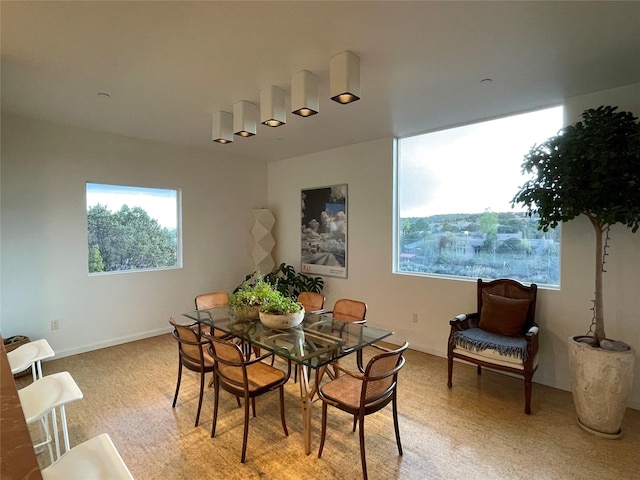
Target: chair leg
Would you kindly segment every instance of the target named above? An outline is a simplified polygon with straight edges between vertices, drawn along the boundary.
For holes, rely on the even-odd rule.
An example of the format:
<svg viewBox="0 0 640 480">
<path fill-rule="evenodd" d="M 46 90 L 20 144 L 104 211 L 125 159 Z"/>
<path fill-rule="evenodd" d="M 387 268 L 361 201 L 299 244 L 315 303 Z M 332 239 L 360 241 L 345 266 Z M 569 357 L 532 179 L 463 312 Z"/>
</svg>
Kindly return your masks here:
<svg viewBox="0 0 640 480">
<path fill-rule="evenodd" d="M 403 453 L 400 436 L 399 425 L 398 421 L 397 400 L 395 393 L 392 402 L 392 406 L 394 422 L 394 426 L 396 437 L 399 454 L 402 457 Z"/>
<path fill-rule="evenodd" d="M 217 419 L 219 399 L 219 387 L 218 380 L 216 376 L 214 376 L 214 400 L 213 419 L 211 435 L 212 439 L 215 435 L 216 427 L 217 423 Z"/>
<path fill-rule="evenodd" d="M 65 453 L 69 451 L 70 450 L 70 446 L 68 430 L 67 422 L 66 417 L 65 405 L 61 405 L 60 407 L 60 411 L 61 421 L 63 432 L 63 438 L 65 449 Z"/>
<path fill-rule="evenodd" d="M 356 353 L 356 361 L 358 370 L 362 372 L 364 371 L 363 357 L 363 353 L 362 349 L 358 349 Z"/>
<path fill-rule="evenodd" d="M 360 447 L 361 459 L 363 474 L 363 479 L 366 480 L 368 479 L 366 461 L 365 447 L 364 434 L 364 416 L 363 414 L 359 416 L 359 429 Z"/>
<path fill-rule="evenodd" d="M 281 421 L 282 423 L 285 436 L 288 436 L 288 430 L 286 424 L 284 405 L 284 387 L 282 384 L 279 388 L 280 406 L 280 411 Z"/>
<path fill-rule="evenodd" d="M 452 375 L 453 363 L 453 359 L 454 358 L 450 357 L 448 359 L 448 384 L 447 382 L 448 388 L 452 388 Z"/>
<path fill-rule="evenodd" d="M 195 423 L 195 427 L 197 427 L 199 423 L 199 419 L 202 405 L 204 387 L 205 373 L 206 372 L 202 371 L 200 373 L 200 382 L 199 401 L 196 416 Z"/>
<path fill-rule="evenodd" d="M 325 441 L 326 430 L 327 416 L 327 403 L 323 401 L 322 408 L 322 418 L 321 437 L 318 455 L 318 458 L 321 458 L 321 456 L 323 449 Z"/>
<path fill-rule="evenodd" d="M 249 398 L 245 394 L 245 408 L 244 423 L 243 442 L 241 458 L 241 463 L 245 462 L 247 442 L 248 438 L 249 416 Z M 251 399 L 254 400 L 256 399 Z"/>
<path fill-rule="evenodd" d="M 531 404 L 532 384 L 531 377 L 525 377 L 525 414 L 530 415 L 531 413 Z"/>
<path fill-rule="evenodd" d="M 481 375 L 481 366 L 479 365 L 477 365 L 477 374 L 480 375 Z"/>
<path fill-rule="evenodd" d="M 177 380 L 176 388 L 173 403 L 171 408 L 175 408 L 177 400 L 181 381 L 182 369 L 182 363 L 180 355 L 179 358 L 179 364 Z"/>
<path fill-rule="evenodd" d="M 252 412 L 254 419 L 256 416 L 256 407 L 255 398 L 254 396 L 251 400 L 252 408 Z"/>
<path fill-rule="evenodd" d="M 56 452 L 56 459 L 59 459 L 61 455 L 60 453 L 59 436 L 57 425 L 56 409 L 54 407 L 51 411 L 52 419 L 53 431 L 53 435 L 55 444 Z"/>
<path fill-rule="evenodd" d="M 54 463 L 55 459 L 53 453 L 52 445 L 53 439 L 50 432 L 49 427 L 49 413 L 47 413 L 41 420 L 42 425 L 45 433 L 45 442 L 43 442 L 38 445 L 34 446 L 34 448 L 41 446 L 46 443 L 49 453 L 51 463 Z"/>
</svg>

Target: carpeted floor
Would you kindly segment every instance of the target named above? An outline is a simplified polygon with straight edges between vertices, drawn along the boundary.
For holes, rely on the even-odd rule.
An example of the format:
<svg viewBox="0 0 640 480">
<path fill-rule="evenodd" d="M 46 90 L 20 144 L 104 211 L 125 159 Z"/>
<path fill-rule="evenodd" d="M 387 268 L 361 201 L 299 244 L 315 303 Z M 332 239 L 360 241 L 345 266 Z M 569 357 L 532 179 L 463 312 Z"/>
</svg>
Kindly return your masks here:
<svg viewBox="0 0 640 480">
<path fill-rule="evenodd" d="M 298 385 L 291 380 L 286 387 L 286 413 L 290 436 L 285 438 L 280 423 L 276 391 L 257 399 L 257 417 L 251 419 L 246 464 L 239 464 L 242 441 L 243 409 L 238 408 L 234 398 L 222 391 L 217 436 L 210 439 L 213 402 L 212 388 L 206 390 L 199 427 L 194 428 L 199 384 L 197 375 L 185 369 L 177 408 L 171 408 L 177 374 L 177 345 L 169 334 L 43 363 L 44 374 L 69 370 L 84 394 L 84 399 L 66 406 L 72 446 L 101 433 L 108 432 L 136 479 L 333 479 L 362 478 L 357 433 L 351 433 L 352 418 L 330 407 L 327 440 L 321 460 L 317 458 L 321 409 L 320 401 L 313 404 L 312 454 L 304 455 Z M 453 389 L 446 388 L 446 359 L 409 350 L 399 380 L 399 418 L 404 456 L 397 454 L 390 407 L 365 419 L 368 470 L 370 480 L 405 479 L 640 479 L 640 411 L 628 409 L 623 426 L 625 433 L 621 440 L 604 440 L 582 431 L 576 424 L 571 393 L 534 384 L 531 416 L 523 414 L 523 380 L 485 370 L 479 378 L 474 367 L 455 363 Z M 37 455 L 42 467 L 50 463 L 47 452 Z M 17 379 L 18 389 L 30 382 L 30 376 Z M 33 426 L 32 437 L 41 433 Z"/>
</svg>

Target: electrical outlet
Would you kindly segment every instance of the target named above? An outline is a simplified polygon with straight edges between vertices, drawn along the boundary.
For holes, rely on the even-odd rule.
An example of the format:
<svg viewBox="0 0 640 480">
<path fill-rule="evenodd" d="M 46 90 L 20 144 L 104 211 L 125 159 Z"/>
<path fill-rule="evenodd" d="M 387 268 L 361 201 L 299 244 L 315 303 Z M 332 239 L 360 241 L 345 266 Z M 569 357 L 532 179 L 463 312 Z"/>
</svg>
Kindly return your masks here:
<svg viewBox="0 0 640 480">
<path fill-rule="evenodd" d="M 51 330 L 58 330 L 59 328 L 59 320 L 56 319 L 51 321 Z"/>
<path fill-rule="evenodd" d="M 413 313 L 412 316 L 412 322 L 414 323 L 418 323 L 418 315 L 417 313 Z"/>
</svg>

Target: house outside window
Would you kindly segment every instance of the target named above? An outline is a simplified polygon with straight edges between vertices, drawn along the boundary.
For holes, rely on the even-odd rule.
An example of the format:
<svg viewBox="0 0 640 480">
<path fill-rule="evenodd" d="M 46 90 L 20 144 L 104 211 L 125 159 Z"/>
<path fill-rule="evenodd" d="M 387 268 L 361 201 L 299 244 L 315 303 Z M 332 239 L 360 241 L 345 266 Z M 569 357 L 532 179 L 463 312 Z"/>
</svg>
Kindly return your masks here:
<svg viewBox="0 0 640 480">
<path fill-rule="evenodd" d="M 537 218 L 526 216 L 522 207 L 510 203 L 525 179 L 520 168 L 525 155 L 533 145 L 557 134 L 563 123 L 563 110 L 561 106 L 398 139 L 396 159 L 396 193 L 394 256 L 394 273 L 459 278 L 485 279 L 510 278 L 523 282 L 555 287 L 560 285 L 560 227 L 544 232 L 537 229 Z"/>
</svg>

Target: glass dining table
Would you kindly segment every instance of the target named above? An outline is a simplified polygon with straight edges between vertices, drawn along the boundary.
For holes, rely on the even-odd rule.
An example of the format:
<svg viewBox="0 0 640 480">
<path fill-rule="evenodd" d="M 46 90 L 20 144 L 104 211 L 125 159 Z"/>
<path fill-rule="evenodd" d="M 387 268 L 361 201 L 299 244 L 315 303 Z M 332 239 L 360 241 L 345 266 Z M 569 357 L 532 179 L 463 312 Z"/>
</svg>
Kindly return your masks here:
<svg viewBox="0 0 640 480">
<path fill-rule="evenodd" d="M 324 375 L 328 366 L 332 363 L 365 347 L 392 335 L 394 332 L 336 319 L 329 314 L 306 313 L 303 321 L 299 326 L 287 329 L 273 329 L 266 327 L 258 320 L 249 320 L 238 316 L 227 306 L 198 310 L 182 314 L 190 319 L 236 337 L 250 344 L 292 361 L 299 366 L 300 402 L 302 411 L 305 454 L 309 454 L 311 446 L 311 402 Z M 309 375 L 311 369 L 315 372 L 314 376 Z"/>
</svg>

